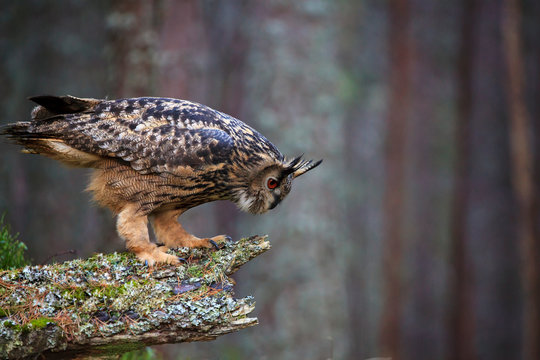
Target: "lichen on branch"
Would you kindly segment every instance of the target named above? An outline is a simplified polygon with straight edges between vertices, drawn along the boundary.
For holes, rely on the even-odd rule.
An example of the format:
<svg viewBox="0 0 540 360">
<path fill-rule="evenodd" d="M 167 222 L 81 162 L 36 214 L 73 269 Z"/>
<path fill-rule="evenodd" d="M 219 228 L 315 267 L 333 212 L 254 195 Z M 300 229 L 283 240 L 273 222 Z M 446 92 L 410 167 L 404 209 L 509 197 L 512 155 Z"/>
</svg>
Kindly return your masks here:
<svg viewBox="0 0 540 360">
<path fill-rule="evenodd" d="M 271 247 L 266 237 L 254 236 L 227 245 L 219 250 L 181 248 L 170 253 L 185 258 L 187 262 L 181 266 L 161 265 L 150 268 L 142 264 L 130 253 L 98 254 L 86 260 L 76 260 L 45 266 L 32 266 L 0 272 L 0 356 L 4 358 L 16 358 L 36 355 L 40 353 L 66 351 L 76 353 L 115 353 L 154 344 L 213 339 L 220 335 L 257 324 L 257 318 L 246 317 L 255 307 L 251 296 L 239 300 L 233 297 L 233 281 L 229 276 L 245 263 Z"/>
</svg>

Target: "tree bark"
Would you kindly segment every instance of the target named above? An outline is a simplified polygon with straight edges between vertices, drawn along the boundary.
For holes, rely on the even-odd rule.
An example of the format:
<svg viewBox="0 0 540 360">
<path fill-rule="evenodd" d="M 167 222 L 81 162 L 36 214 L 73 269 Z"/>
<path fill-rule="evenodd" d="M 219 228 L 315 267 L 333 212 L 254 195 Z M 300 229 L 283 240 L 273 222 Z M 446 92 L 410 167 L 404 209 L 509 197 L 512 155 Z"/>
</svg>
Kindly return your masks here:
<svg viewBox="0 0 540 360">
<path fill-rule="evenodd" d="M 410 35 L 410 21 L 409 4 L 407 0 L 392 0 L 389 6 L 389 25 L 390 85 L 389 112 L 387 118 L 386 159 L 386 182 L 384 204 L 385 238 L 383 258 L 383 269 L 385 296 L 385 300 L 382 317 L 381 336 L 383 355 L 397 359 L 400 358 L 400 327 L 402 310 L 401 271 L 403 239 L 403 216 L 404 210 L 406 146 L 407 124 L 408 120 L 411 82 L 410 74 L 411 70 Z"/>
<path fill-rule="evenodd" d="M 234 299 L 232 290 L 234 282 L 229 276 L 250 260 L 268 250 L 271 246 L 265 237 L 254 236 L 227 245 L 218 251 L 182 248 L 175 254 L 186 259 L 186 264 L 177 267 L 163 265 L 152 268 L 145 267 L 131 254 L 99 254 L 87 260 L 76 260 L 54 265 L 28 267 L 0 272 L 0 358 L 36 357 L 41 354 L 57 358 L 72 358 L 84 355 L 107 357 L 149 345 L 207 340 L 257 324 L 257 318 L 246 317 L 254 308 L 253 298 Z"/>
<path fill-rule="evenodd" d="M 451 215 L 451 265 L 450 282 L 452 289 L 449 316 L 449 349 L 448 358 L 458 360 L 469 360 L 475 358 L 474 345 L 474 312 L 472 306 L 472 281 L 473 277 L 470 259 L 467 249 L 467 237 L 466 224 L 468 216 L 468 208 L 470 185 L 469 165 L 470 153 L 470 127 L 472 108 L 472 77 L 473 55 L 475 45 L 474 36 L 475 13 L 477 8 L 476 0 L 463 0 L 462 19 L 460 39 L 460 47 L 458 56 L 457 87 L 457 116 L 455 135 L 455 142 L 456 154 Z"/>
<path fill-rule="evenodd" d="M 160 0 L 145 1 L 137 0 L 133 1 L 127 0 L 114 1 L 108 19 L 108 44 L 106 51 L 110 61 L 109 74 L 110 87 L 113 91 L 113 97 L 127 97 L 146 96 L 155 92 L 157 87 L 157 66 L 156 59 L 157 47 L 159 43 L 156 39 L 160 31 L 163 8 Z"/>
<path fill-rule="evenodd" d="M 521 14 L 520 3 L 516 0 L 506 0 L 503 9 L 502 31 L 507 70 L 509 116 L 510 114 L 510 146 L 512 166 L 512 178 L 515 195 L 518 207 L 518 228 L 522 267 L 521 271 L 524 301 L 523 312 L 523 359 L 540 359 L 540 274 L 538 262 L 540 247 L 536 224 L 538 209 L 534 188 L 533 173 L 533 164 L 529 115 L 527 111 L 524 94 L 524 66 L 521 31 Z"/>
<path fill-rule="evenodd" d="M 344 147 L 343 160 L 348 171 L 346 186 L 350 189 L 347 193 L 356 191 L 358 184 L 365 180 L 362 176 L 362 168 L 366 165 L 364 161 L 360 160 L 362 156 L 358 150 L 358 146 L 362 123 L 359 119 L 360 108 L 364 105 L 359 93 L 362 85 L 361 72 L 359 62 L 361 52 L 367 50 L 361 45 L 361 28 L 366 25 L 362 16 L 362 12 L 365 6 L 361 1 L 342 3 L 338 17 L 342 21 L 339 36 L 339 56 L 340 66 L 352 86 L 348 89 L 349 93 L 342 98 L 344 105 L 344 116 L 343 137 Z M 363 260 L 355 255 L 347 267 L 345 281 L 348 285 L 346 289 L 347 293 L 348 331 L 351 335 L 348 342 L 347 358 L 354 359 L 363 359 L 370 353 L 370 333 L 366 329 L 368 321 L 366 320 L 365 313 L 368 307 L 365 299 L 366 289 L 366 266 Z M 360 201 L 349 200 L 345 202 L 346 209 L 347 239 L 351 242 L 347 245 L 351 254 L 366 254 L 366 223 L 360 219 L 366 218 L 366 204 Z"/>
</svg>

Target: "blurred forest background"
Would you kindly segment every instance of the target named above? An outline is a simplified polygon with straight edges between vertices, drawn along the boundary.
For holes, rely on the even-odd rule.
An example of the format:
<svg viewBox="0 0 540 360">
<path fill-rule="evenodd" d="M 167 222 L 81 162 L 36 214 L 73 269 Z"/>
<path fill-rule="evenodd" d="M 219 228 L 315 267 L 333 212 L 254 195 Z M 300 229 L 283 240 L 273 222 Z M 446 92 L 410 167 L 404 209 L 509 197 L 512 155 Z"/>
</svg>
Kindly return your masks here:
<svg viewBox="0 0 540 360">
<path fill-rule="evenodd" d="M 103 98 L 162 96 L 193 100 L 231 114 L 262 132 L 286 154 L 325 159 L 321 166 L 295 182 L 294 190 L 279 208 L 263 216 L 243 215 L 230 203 L 212 203 L 192 210 L 181 218 L 189 230 L 203 237 L 225 232 L 235 237 L 269 233 L 274 249 L 248 264 L 236 275 L 238 295 L 255 295 L 259 325 L 211 342 L 160 346 L 155 351 L 168 359 L 354 359 L 391 356 L 396 359 L 540 359 L 539 218 L 537 210 L 540 146 L 540 2 L 532 0 L 470 0 L 448 1 L 417 0 L 359 1 L 352 0 L 178 1 L 167 0 L 137 1 L 16 1 L 0 0 L 0 124 L 27 119 L 33 105 L 25 99 L 31 95 L 50 94 Z M 89 171 L 66 168 L 49 159 L 20 154 L 17 147 L 2 142 L 0 146 L 0 211 L 29 248 L 29 255 L 37 265 L 55 254 L 76 248 L 76 255 L 55 257 L 54 262 L 99 252 L 123 251 L 110 213 L 89 203 L 90 194 L 83 192 Z"/>
</svg>

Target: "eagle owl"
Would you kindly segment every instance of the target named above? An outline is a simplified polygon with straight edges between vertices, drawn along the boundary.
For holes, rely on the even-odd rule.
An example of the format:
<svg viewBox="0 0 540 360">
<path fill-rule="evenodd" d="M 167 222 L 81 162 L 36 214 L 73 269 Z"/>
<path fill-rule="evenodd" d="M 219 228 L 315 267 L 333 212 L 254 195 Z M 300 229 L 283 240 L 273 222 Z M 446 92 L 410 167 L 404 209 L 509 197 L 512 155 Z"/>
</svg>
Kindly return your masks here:
<svg viewBox="0 0 540 360">
<path fill-rule="evenodd" d="M 23 152 L 44 155 L 72 166 L 94 168 L 88 188 L 98 203 L 111 209 L 117 216 L 117 229 L 119 236 L 125 240 L 127 248 L 146 264 L 163 263 L 177 264 L 180 259 L 165 252 L 169 247 L 217 247 L 217 243 L 225 241 L 228 237 L 221 235 L 210 238 L 199 238 L 185 231 L 177 220 L 183 212 L 198 205 L 217 200 L 231 200 L 242 210 L 257 214 L 263 213 L 277 206 L 291 190 L 292 180 L 319 165 L 321 161 L 305 161 L 299 157 L 286 159 L 274 145 L 257 131 L 235 118 L 197 103 L 177 99 L 148 97 L 113 100 L 104 100 L 66 96 L 38 96 L 30 99 L 39 105 L 32 110 L 32 120 L 5 125 L 0 132 L 24 147 Z M 150 242 L 147 225 L 149 219 L 153 227 L 159 246 Z"/>
</svg>

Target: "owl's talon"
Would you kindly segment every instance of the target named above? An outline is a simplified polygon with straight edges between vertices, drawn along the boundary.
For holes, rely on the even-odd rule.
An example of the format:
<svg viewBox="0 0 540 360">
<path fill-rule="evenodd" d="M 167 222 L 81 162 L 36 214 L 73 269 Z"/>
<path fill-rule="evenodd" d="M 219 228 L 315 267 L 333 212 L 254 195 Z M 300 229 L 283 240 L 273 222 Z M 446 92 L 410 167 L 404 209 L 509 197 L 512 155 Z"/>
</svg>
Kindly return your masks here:
<svg viewBox="0 0 540 360">
<path fill-rule="evenodd" d="M 157 247 L 161 247 L 166 245 L 165 244 L 161 242 L 156 242 L 158 243 L 155 243 Z"/>
<path fill-rule="evenodd" d="M 225 237 L 225 241 L 228 242 L 232 242 L 233 240 L 231 236 L 226 235 Z"/>
<path fill-rule="evenodd" d="M 177 257 L 178 261 L 180 262 L 187 263 L 187 260 L 186 259 L 181 257 Z"/>
<path fill-rule="evenodd" d="M 148 260 L 145 260 L 144 263 L 145 266 L 148 266 Z"/>
<path fill-rule="evenodd" d="M 210 239 L 209 241 L 211 245 L 213 245 L 216 250 L 220 250 L 220 248 L 217 243 L 213 240 Z"/>
</svg>

